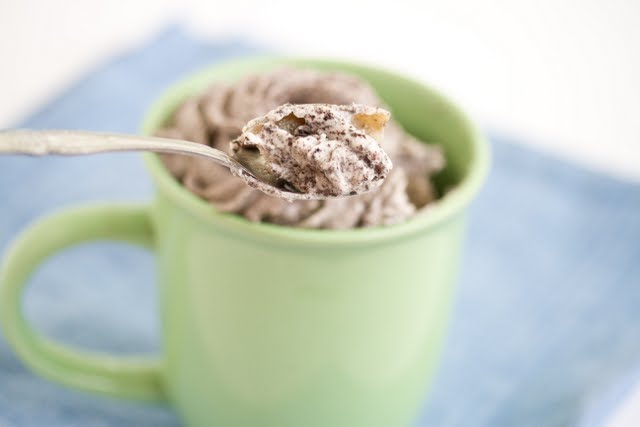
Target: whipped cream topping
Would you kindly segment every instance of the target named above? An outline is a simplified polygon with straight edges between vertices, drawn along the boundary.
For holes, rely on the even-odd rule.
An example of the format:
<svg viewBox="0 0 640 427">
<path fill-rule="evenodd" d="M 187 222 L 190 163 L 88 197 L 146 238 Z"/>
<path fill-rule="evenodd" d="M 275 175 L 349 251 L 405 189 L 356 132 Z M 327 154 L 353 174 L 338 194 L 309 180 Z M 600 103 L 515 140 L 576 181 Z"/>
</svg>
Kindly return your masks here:
<svg viewBox="0 0 640 427">
<path fill-rule="evenodd" d="M 289 201 L 269 196 L 247 186 L 243 180 L 231 174 L 226 168 L 216 165 L 205 159 L 178 155 L 161 155 L 162 160 L 174 177 L 190 191 L 213 204 L 216 210 L 241 215 L 251 221 L 266 222 L 295 227 L 339 229 L 388 225 L 405 221 L 419 211 L 427 208 L 438 196 L 430 177 L 444 168 L 444 157 L 439 146 L 421 142 L 406 132 L 393 119 L 386 126 L 380 144 L 393 163 L 393 168 L 379 188 L 361 195 L 327 200 Z M 263 115 L 286 103 L 298 104 L 321 103 L 344 105 L 355 103 L 385 108 L 368 82 L 350 74 L 285 67 L 264 73 L 247 76 L 231 83 L 217 82 L 205 90 L 186 100 L 179 106 L 158 135 L 190 140 L 230 152 L 230 142 L 241 135 L 243 127 L 252 119 Z"/>
<path fill-rule="evenodd" d="M 361 194 L 377 188 L 381 185 L 392 167 L 391 161 L 374 137 L 382 138 L 383 129 L 390 116 L 389 112 L 380 108 L 356 104 L 346 105 L 320 104 L 286 104 L 269 112 L 264 116 L 251 120 L 243 129 L 243 133 L 230 143 L 233 156 L 254 172 L 258 178 L 273 185 L 301 193 L 331 197 Z"/>
</svg>

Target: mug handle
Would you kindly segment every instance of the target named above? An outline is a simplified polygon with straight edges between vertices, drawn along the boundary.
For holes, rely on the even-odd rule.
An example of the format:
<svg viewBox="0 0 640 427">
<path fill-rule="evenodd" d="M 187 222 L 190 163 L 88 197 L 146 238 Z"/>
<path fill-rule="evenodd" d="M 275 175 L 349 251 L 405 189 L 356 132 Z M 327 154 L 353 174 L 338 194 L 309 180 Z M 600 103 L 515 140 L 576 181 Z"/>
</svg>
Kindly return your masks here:
<svg viewBox="0 0 640 427">
<path fill-rule="evenodd" d="M 76 350 L 52 341 L 33 329 L 26 320 L 22 308 L 22 300 L 24 287 L 32 273 L 42 261 L 63 248 L 91 240 L 116 240 L 149 247 L 153 246 L 153 232 L 147 206 L 137 205 L 97 205 L 69 209 L 40 220 L 23 233 L 8 252 L 0 272 L 0 320 L 7 340 L 24 363 L 42 376 L 65 385 L 88 391 L 128 398 L 156 401 L 165 400 L 159 359 L 124 357 L 115 357 L 104 354 Z"/>
</svg>

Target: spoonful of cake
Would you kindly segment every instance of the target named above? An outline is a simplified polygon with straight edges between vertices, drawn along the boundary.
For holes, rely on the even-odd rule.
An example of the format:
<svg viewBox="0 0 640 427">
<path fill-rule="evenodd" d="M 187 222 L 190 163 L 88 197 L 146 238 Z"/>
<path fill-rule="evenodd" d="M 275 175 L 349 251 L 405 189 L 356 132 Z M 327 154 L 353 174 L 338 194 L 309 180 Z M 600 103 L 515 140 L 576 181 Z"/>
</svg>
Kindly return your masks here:
<svg viewBox="0 0 640 427">
<path fill-rule="evenodd" d="M 226 167 L 250 186 L 272 196 L 293 200 L 327 199 L 365 193 L 379 187 L 391 169 L 391 161 L 379 144 L 384 128 L 390 117 L 389 113 L 383 109 L 355 104 L 349 105 L 314 104 L 285 104 L 248 123 L 240 136 L 231 142 L 231 155 L 203 144 L 181 140 L 156 137 L 64 130 L 35 131 L 31 130 L 12 130 L 0 131 L 0 154 L 51 155 L 85 155 L 105 152 L 142 151 L 180 154 L 203 157 Z"/>
</svg>

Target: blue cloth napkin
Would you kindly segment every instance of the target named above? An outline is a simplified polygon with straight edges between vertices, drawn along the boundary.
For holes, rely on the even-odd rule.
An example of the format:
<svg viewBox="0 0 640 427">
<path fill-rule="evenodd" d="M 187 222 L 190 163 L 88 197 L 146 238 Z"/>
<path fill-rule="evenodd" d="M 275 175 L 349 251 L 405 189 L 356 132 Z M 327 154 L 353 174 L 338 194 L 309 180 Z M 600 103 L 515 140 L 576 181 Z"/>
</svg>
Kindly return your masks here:
<svg viewBox="0 0 640 427">
<path fill-rule="evenodd" d="M 422 427 L 568 426 L 577 424 L 585 405 L 640 362 L 640 187 L 587 171 L 496 137 L 491 140 L 495 161 L 487 185 L 472 208 L 468 239 L 452 322 L 440 368 L 418 424 Z M 35 276 L 26 294 L 26 311 L 33 324 L 49 336 L 75 346 L 124 354 L 157 352 L 158 341 L 152 256 L 142 250 L 115 244 L 93 244 L 63 252 L 45 264 Z M 144 112 L 162 90 L 175 81 L 204 66 L 236 56 L 256 53 L 258 49 L 239 41 L 212 43 L 192 39 L 178 28 L 168 30 L 143 47 L 106 62 L 19 125 L 25 128 L 74 128 L 136 133 Z M 0 158 L 0 253 L 30 221 L 57 208 L 89 201 L 149 199 L 152 189 L 138 155 L 114 154 L 80 158 L 29 158 L 6 156 Z M 41 379 L 24 368 L 0 335 L 0 427 L 141 426 L 177 426 L 181 423 L 171 408 L 92 396 Z"/>
</svg>

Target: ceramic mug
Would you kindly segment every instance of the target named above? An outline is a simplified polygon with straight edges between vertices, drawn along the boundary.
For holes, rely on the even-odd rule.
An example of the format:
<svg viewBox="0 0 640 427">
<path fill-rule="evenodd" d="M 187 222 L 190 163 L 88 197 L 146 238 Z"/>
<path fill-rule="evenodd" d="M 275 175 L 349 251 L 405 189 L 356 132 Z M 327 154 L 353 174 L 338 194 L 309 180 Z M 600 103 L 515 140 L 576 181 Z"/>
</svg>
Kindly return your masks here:
<svg viewBox="0 0 640 427">
<path fill-rule="evenodd" d="M 237 215 L 220 213 L 176 182 L 153 153 L 144 156 L 157 190 L 154 201 L 149 206 L 105 205 L 76 208 L 40 220 L 19 238 L 8 253 L 0 277 L 0 315 L 7 340 L 26 365 L 47 378 L 79 389 L 128 398 L 170 401 L 191 427 L 398 427 L 411 425 L 420 409 L 437 360 L 449 314 L 463 237 L 465 210 L 482 185 L 488 166 L 488 152 L 484 139 L 473 124 L 448 100 L 421 84 L 391 72 L 356 64 L 326 61 L 273 58 L 252 58 L 216 65 L 171 88 L 150 110 L 142 128 L 149 135 L 161 126 L 180 102 L 218 80 L 233 80 L 250 73 L 263 72 L 285 64 L 349 72 L 363 77 L 375 88 L 400 123 L 420 140 L 436 142 L 446 150 L 447 169 L 436 178 L 439 188 L 453 188 L 440 201 L 404 223 L 392 226 L 349 230 L 309 230 L 249 222 Z M 51 341 L 32 329 L 25 319 L 21 302 L 26 281 L 43 260 L 65 247 L 91 240 L 118 240 L 147 246 L 157 254 L 162 350 L 157 360 L 130 359 L 82 352 Z"/>
</svg>

